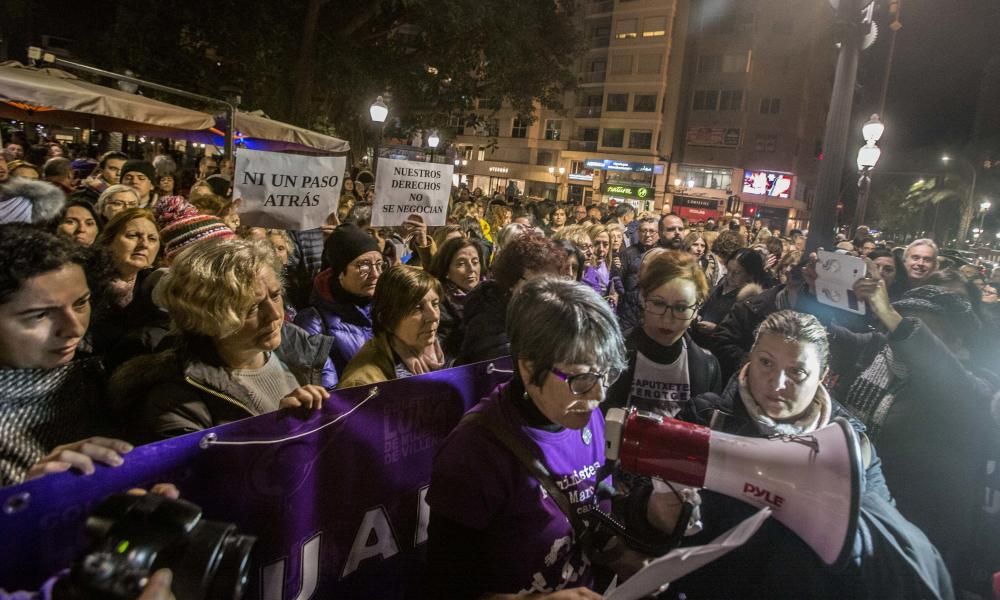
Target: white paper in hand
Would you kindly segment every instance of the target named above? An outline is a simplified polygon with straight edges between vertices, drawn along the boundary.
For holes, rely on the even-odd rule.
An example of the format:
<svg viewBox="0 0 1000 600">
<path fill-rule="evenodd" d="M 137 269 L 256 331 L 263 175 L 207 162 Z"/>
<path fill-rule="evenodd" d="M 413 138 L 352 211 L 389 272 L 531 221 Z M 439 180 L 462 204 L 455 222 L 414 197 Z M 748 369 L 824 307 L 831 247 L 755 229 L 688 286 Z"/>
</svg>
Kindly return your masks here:
<svg viewBox="0 0 1000 600">
<path fill-rule="evenodd" d="M 605 594 L 605 600 L 638 600 L 656 592 L 672 582 L 708 564 L 747 542 L 773 513 L 769 507 L 764 507 L 752 516 L 706 545 L 675 549 L 664 556 L 651 561 L 641 570 L 622 584 Z"/>
<path fill-rule="evenodd" d="M 821 303 L 860 315 L 866 315 L 866 306 L 864 302 L 859 301 L 853 289 L 854 282 L 866 275 L 867 268 L 863 258 L 820 250 L 817 255 L 816 273 L 817 271 L 816 293 L 817 298 Z"/>
</svg>

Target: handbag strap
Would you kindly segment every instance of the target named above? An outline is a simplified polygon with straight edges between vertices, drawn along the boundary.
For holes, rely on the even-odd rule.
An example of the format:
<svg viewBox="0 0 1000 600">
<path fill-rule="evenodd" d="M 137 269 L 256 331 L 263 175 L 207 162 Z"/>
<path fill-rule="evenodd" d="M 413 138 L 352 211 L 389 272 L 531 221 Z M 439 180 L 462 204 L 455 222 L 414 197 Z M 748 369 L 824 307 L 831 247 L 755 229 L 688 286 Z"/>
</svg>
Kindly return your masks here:
<svg viewBox="0 0 1000 600">
<path fill-rule="evenodd" d="M 509 426 L 488 418 L 480 412 L 470 412 L 463 416 L 461 422 L 467 422 L 480 427 L 489 433 L 516 457 L 528 471 L 540 484 L 568 519 L 577 537 L 581 539 L 587 527 L 573 509 L 568 497 L 556 484 L 548 468 L 538 456 L 541 452 L 530 442 L 515 434 Z"/>
</svg>

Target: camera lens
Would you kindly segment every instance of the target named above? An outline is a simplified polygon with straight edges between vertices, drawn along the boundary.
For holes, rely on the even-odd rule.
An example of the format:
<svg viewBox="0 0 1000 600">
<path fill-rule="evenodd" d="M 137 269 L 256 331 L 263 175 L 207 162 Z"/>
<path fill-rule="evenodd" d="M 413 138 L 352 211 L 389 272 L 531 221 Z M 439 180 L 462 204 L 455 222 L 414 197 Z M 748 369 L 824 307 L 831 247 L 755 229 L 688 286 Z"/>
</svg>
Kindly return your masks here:
<svg viewBox="0 0 1000 600">
<path fill-rule="evenodd" d="M 208 597 L 212 599 L 239 600 L 243 596 L 248 578 L 250 562 L 249 556 L 256 539 L 255 537 L 235 533 L 235 528 L 223 541 L 219 551 L 220 557 L 217 571 L 210 587 Z"/>
</svg>

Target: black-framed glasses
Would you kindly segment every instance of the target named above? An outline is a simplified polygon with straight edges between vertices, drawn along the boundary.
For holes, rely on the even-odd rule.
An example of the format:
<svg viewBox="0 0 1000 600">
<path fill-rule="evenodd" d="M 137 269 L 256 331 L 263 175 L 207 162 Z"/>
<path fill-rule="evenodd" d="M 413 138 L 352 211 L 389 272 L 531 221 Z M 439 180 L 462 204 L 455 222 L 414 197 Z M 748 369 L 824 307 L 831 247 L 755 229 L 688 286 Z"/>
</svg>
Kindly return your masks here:
<svg viewBox="0 0 1000 600">
<path fill-rule="evenodd" d="M 579 396 L 587 393 L 597 385 L 600 381 L 606 389 L 615 383 L 621 375 L 621 371 L 614 369 L 604 372 L 595 373 L 590 372 L 571 375 L 563 372 L 557 368 L 554 367 L 549 370 L 559 378 L 566 382 L 572 393 Z"/>
<path fill-rule="evenodd" d="M 385 271 L 386 265 L 384 261 L 370 262 L 372 261 L 364 261 L 353 265 L 353 266 L 358 272 L 361 277 L 366 278 L 370 276 L 373 272 L 379 274 Z"/>
<path fill-rule="evenodd" d="M 658 300 L 645 300 L 643 306 L 645 311 L 655 316 L 664 316 L 669 310 L 676 319 L 683 320 L 694 320 L 702 303 L 696 303 L 690 306 L 681 304 L 674 305 Z"/>
</svg>

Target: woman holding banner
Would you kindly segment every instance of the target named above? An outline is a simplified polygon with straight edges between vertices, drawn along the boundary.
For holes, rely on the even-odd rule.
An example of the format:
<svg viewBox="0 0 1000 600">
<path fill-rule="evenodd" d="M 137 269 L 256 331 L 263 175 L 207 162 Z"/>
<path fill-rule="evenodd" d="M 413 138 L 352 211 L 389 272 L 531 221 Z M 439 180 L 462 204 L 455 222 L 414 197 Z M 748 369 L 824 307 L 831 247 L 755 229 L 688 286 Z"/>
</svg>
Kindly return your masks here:
<svg viewBox="0 0 1000 600">
<path fill-rule="evenodd" d="M 124 406 L 139 397 L 144 403 L 137 413 L 143 439 L 170 437 L 273 411 L 283 407 L 319 407 L 336 381 L 328 356 L 333 341 L 325 336 L 312 336 L 284 320 L 280 267 L 268 243 L 234 239 L 197 244 L 181 253 L 156 288 L 155 298 L 169 312 L 173 329 L 180 334 L 176 349 L 132 359 L 114 373 L 109 391 L 113 399 Z"/>
<path fill-rule="evenodd" d="M 381 278 L 375 292 L 372 305 L 372 314 L 374 337 L 365 344 L 346 367 L 339 388 L 367 385 L 430 372 L 445 367 L 445 358 L 437 333 L 441 315 L 440 308 L 443 294 L 440 282 L 427 272 L 417 268 L 401 265 L 389 269 Z"/>
</svg>

